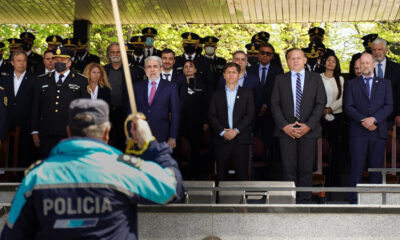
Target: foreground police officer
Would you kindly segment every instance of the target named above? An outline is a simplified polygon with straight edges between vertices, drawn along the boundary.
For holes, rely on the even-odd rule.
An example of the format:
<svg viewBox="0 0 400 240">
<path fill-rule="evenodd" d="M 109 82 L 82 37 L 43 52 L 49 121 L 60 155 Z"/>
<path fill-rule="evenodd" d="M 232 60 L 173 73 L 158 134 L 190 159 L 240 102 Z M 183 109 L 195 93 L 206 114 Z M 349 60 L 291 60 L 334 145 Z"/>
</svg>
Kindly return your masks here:
<svg viewBox="0 0 400 240">
<path fill-rule="evenodd" d="M 32 124 L 33 138 L 35 146 L 40 147 L 40 153 L 42 159 L 47 157 L 50 151 L 59 141 L 67 136 L 66 128 L 68 121 L 68 107 L 71 101 L 77 98 L 83 97 L 87 89 L 87 79 L 82 75 L 75 73 L 70 70 L 71 64 L 71 58 L 73 54 L 68 48 L 59 46 L 53 49 L 54 59 L 55 71 L 38 77 L 35 87 L 32 114 Z"/>
<path fill-rule="evenodd" d="M 29 171 L 22 182 L 15 196 L 8 218 L 7 223 L 2 232 L 1 239 L 11 240 L 16 239 L 124 239 L 137 240 L 137 222 L 136 203 L 150 203 L 164 204 L 171 200 L 181 200 L 183 193 L 182 180 L 176 161 L 169 155 L 171 151 L 166 143 L 158 143 L 152 135 L 149 127 L 146 121 L 137 118 L 131 132 L 143 152 L 141 158 L 123 154 L 119 150 L 107 145 L 110 123 L 108 118 L 109 110 L 108 104 L 102 100 L 76 99 L 69 105 L 69 134 L 71 138 L 64 140 L 53 149 L 49 158 L 43 162 L 35 164 Z"/>
</svg>

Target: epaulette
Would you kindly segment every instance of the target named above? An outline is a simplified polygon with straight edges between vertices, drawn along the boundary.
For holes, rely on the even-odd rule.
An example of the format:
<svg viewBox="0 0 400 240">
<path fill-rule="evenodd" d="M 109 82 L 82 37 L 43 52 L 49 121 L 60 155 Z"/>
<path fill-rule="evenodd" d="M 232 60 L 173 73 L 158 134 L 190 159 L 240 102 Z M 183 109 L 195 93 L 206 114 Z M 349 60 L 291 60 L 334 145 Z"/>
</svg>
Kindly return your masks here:
<svg viewBox="0 0 400 240">
<path fill-rule="evenodd" d="M 25 173 L 24 171 L 25 176 L 32 170 L 38 166 L 44 161 L 41 160 L 39 160 L 29 166 L 25 171 Z"/>
<path fill-rule="evenodd" d="M 0 85 L 0 90 L 4 90 L 5 89 L 1 86 Z"/>
<path fill-rule="evenodd" d="M 134 167 L 138 169 L 141 169 L 142 163 L 145 162 L 141 159 L 137 157 L 130 155 L 126 154 L 123 154 L 119 155 L 117 160 L 121 162 L 123 162 Z"/>
<path fill-rule="evenodd" d="M 52 73 L 50 72 L 46 73 L 45 73 L 38 76 L 36 77 L 41 77 Z"/>
</svg>

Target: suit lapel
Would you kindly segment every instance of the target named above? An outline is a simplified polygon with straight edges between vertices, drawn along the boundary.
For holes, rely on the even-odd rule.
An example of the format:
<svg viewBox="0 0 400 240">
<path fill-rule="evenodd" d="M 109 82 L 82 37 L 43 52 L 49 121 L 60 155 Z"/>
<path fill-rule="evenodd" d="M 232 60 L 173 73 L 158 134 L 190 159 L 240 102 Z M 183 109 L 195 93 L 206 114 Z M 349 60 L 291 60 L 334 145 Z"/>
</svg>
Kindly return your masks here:
<svg viewBox="0 0 400 240">
<path fill-rule="evenodd" d="M 371 98 L 372 100 L 376 92 L 378 87 L 379 87 L 379 82 L 380 82 L 375 76 L 372 83 L 372 86 L 370 100 Z"/>
<path fill-rule="evenodd" d="M 28 72 L 26 72 L 22 80 L 21 84 L 19 88 L 16 96 L 14 97 L 16 98 L 18 97 L 28 83 L 27 80 L 28 82 Z"/>
<path fill-rule="evenodd" d="M 151 80 L 147 79 L 143 81 L 147 82 L 145 84 L 145 92 L 143 94 L 144 100 L 146 104 L 146 106 L 149 106 L 149 94 L 148 96 L 149 88 L 149 81 Z"/>
<path fill-rule="evenodd" d="M 222 109 L 224 113 L 223 115 L 224 117 L 224 123 L 228 124 L 225 126 L 229 126 L 228 117 L 228 106 L 226 94 L 226 91 L 225 86 L 222 92 L 221 90 L 220 98 L 219 100 L 222 104 L 223 109 Z"/>
<path fill-rule="evenodd" d="M 291 72 L 289 72 L 284 78 L 284 86 L 287 90 L 288 91 L 289 91 L 290 98 L 289 105 L 290 103 L 290 108 L 288 109 L 294 109 L 294 105 L 295 103 L 293 101 L 293 96 L 291 80 Z"/>
<path fill-rule="evenodd" d="M 309 95 L 308 93 L 310 89 L 310 85 L 312 84 L 310 77 L 310 75 L 308 71 L 305 71 L 304 82 L 303 90 L 302 95 L 300 109 L 300 116 L 302 116 L 303 108 L 305 104 L 308 95 Z"/>
<path fill-rule="evenodd" d="M 242 93 L 242 89 L 239 85 L 237 93 L 235 97 L 235 99 L 233 111 L 232 124 L 234 125 L 231 127 L 234 127 L 236 122 L 236 118 L 234 118 L 240 114 L 236 113 L 236 110 L 237 112 L 239 108 L 238 105 L 240 104 L 241 98 L 240 98 Z"/>
</svg>

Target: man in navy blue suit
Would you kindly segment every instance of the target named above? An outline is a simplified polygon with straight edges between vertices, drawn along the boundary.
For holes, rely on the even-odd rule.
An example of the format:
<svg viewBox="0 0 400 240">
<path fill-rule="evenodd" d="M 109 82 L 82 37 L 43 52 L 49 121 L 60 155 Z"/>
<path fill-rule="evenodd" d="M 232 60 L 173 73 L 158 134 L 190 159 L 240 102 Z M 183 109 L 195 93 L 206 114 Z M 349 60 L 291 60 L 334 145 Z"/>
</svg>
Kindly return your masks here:
<svg viewBox="0 0 400 240">
<path fill-rule="evenodd" d="M 148 79 L 143 81 L 137 82 L 134 86 L 135 97 L 138 111 L 144 113 L 152 131 L 155 137 L 159 141 L 166 141 L 173 150 L 176 146 L 176 142 L 178 131 L 180 105 L 178 92 L 176 84 L 174 82 L 170 82 L 161 78 L 162 67 L 162 61 L 160 57 L 156 56 L 151 56 L 145 59 L 145 71 Z"/>
<path fill-rule="evenodd" d="M 387 136 L 387 121 L 393 109 L 392 89 L 390 80 L 380 78 L 374 75 L 374 69 L 376 64 L 372 55 L 368 53 L 363 53 L 360 59 L 362 76 L 358 77 L 351 81 L 346 82 L 344 100 L 344 108 L 347 114 L 350 118 L 350 129 L 349 133 L 350 139 L 351 171 L 351 179 L 350 186 L 356 186 L 356 184 L 361 182 L 362 175 L 368 158 L 370 168 L 382 168 L 384 163 L 384 153 Z M 370 183 L 377 183 L 381 182 L 381 173 L 370 173 Z M 350 202 L 354 203 L 356 200 L 356 193 L 350 195 Z"/>
</svg>

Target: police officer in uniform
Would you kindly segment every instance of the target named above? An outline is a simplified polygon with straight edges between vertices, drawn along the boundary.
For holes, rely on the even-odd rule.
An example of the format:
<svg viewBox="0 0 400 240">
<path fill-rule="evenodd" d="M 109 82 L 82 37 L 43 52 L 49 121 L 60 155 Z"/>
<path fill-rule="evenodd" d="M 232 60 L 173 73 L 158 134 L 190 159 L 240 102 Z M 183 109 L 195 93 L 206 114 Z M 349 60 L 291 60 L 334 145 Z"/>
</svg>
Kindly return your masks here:
<svg viewBox="0 0 400 240">
<path fill-rule="evenodd" d="M 71 59 L 72 64 L 70 69 L 76 72 L 75 66 L 76 62 L 76 59 L 75 54 L 76 56 L 77 40 L 74 38 L 64 38 L 63 41 L 62 46 L 67 48 L 71 51 L 73 55 Z"/>
<path fill-rule="evenodd" d="M 363 43 L 364 49 L 365 47 L 365 52 L 371 53 L 372 55 L 372 43 L 378 36 L 378 34 L 369 34 L 362 37 Z M 354 78 L 356 77 L 355 74 L 354 67 L 356 60 L 360 58 L 362 54 L 361 52 L 360 52 L 353 55 L 351 61 L 350 60 L 349 73 L 349 80 Z"/>
<path fill-rule="evenodd" d="M 51 35 L 46 38 L 47 45 L 48 43 L 48 48 L 46 49 L 51 50 L 52 50 L 56 47 L 62 45 L 63 41 L 63 38 L 61 36 L 57 35 Z"/>
<path fill-rule="evenodd" d="M 325 66 L 324 68 L 325 62 L 325 57 L 331 55 L 327 55 L 329 51 L 325 48 L 325 46 L 321 41 L 320 39 L 316 38 L 314 39 L 313 39 L 308 48 L 304 48 L 303 50 L 307 59 L 307 64 L 306 62 L 305 68 L 306 70 L 314 72 L 321 73 L 325 72 Z"/>
<path fill-rule="evenodd" d="M 268 32 L 262 31 L 252 36 L 251 42 L 260 45 L 264 45 L 262 44 L 268 43 L 270 36 L 270 35 Z M 271 61 L 272 64 L 276 64 L 277 65 L 282 66 L 282 65 L 279 54 L 275 52 L 273 57 Z"/>
<path fill-rule="evenodd" d="M 219 39 L 213 36 L 209 36 L 202 38 L 201 42 L 204 46 L 205 52 L 206 53 L 204 56 L 209 62 L 210 69 L 212 74 L 216 76 L 214 78 L 219 80 L 220 76 L 222 76 L 223 72 L 222 71 L 227 62 L 224 58 L 216 56 L 217 43 L 219 42 Z M 217 83 L 216 81 L 214 88 L 215 89 L 216 89 Z"/>
<path fill-rule="evenodd" d="M 34 73 L 43 68 L 43 57 L 40 55 L 32 51 L 33 43 L 34 45 L 35 35 L 30 32 L 24 32 L 20 34 L 20 38 L 22 42 L 22 46 L 24 51 L 26 52 L 28 57 L 27 62 L 27 68 L 30 72 Z"/>
<path fill-rule="evenodd" d="M 316 27 L 309 29 L 308 33 L 310 41 L 309 46 L 306 48 L 301 49 L 305 52 L 309 51 L 310 53 L 311 45 L 314 43 L 312 42 L 316 42 L 317 45 L 323 45 L 324 36 L 325 34 L 325 30 L 319 27 Z M 326 56 L 335 55 L 335 53 L 332 49 L 328 48 L 325 48 L 324 55 Z"/>
<path fill-rule="evenodd" d="M 133 61 L 134 65 L 139 66 L 143 68 L 144 66 L 144 61 L 146 57 L 144 53 L 145 49 L 145 38 L 142 36 L 133 36 L 130 40 L 130 42 L 133 46 Z"/>
<path fill-rule="evenodd" d="M 154 40 L 157 34 L 157 30 L 151 27 L 147 27 L 143 29 L 142 30 L 142 35 L 144 39 L 145 45 L 144 54 L 146 59 L 149 56 L 157 56 L 161 57 L 161 51 L 157 49 L 153 46 L 154 42 Z"/>
<path fill-rule="evenodd" d="M 10 55 L 9 59 L 3 61 L 5 62 L 2 65 L 4 64 L 2 71 L 5 73 L 1 75 L 4 76 L 5 76 L 13 74 L 14 69 L 11 63 L 11 56 L 15 50 L 22 50 L 22 42 L 20 39 L 16 38 L 10 38 L 6 40 L 9 42 L 8 47 L 10 51 Z"/>
<path fill-rule="evenodd" d="M 254 66 L 258 64 L 258 60 L 259 48 L 260 45 L 255 43 L 250 43 L 245 45 L 247 57 L 248 59 L 248 67 Z"/>
<path fill-rule="evenodd" d="M 38 148 L 40 146 L 41 158 L 46 158 L 51 150 L 59 141 L 67 136 L 66 128 L 68 121 L 68 107 L 71 101 L 84 96 L 87 89 L 87 79 L 82 75 L 76 73 L 70 70 L 72 62 L 71 61 L 73 54 L 71 50 L 65 47 L 59 46 L 53 49 L 55 67 L 55 71 L 38 77 L 35 87 L 32 115 L 32 132 L 34 143 Z"/>
<path fill-rule="evenodd" d="M 74 65 L 75 71 L 82 73 L 88 64 L 93 62 L 96 63 L 100 63 L 100 59 L 97 55 L 89 53 L 87 49 L 87 39 L 77 39 L 77 43 L 76 50 Z"/>
</svg>

